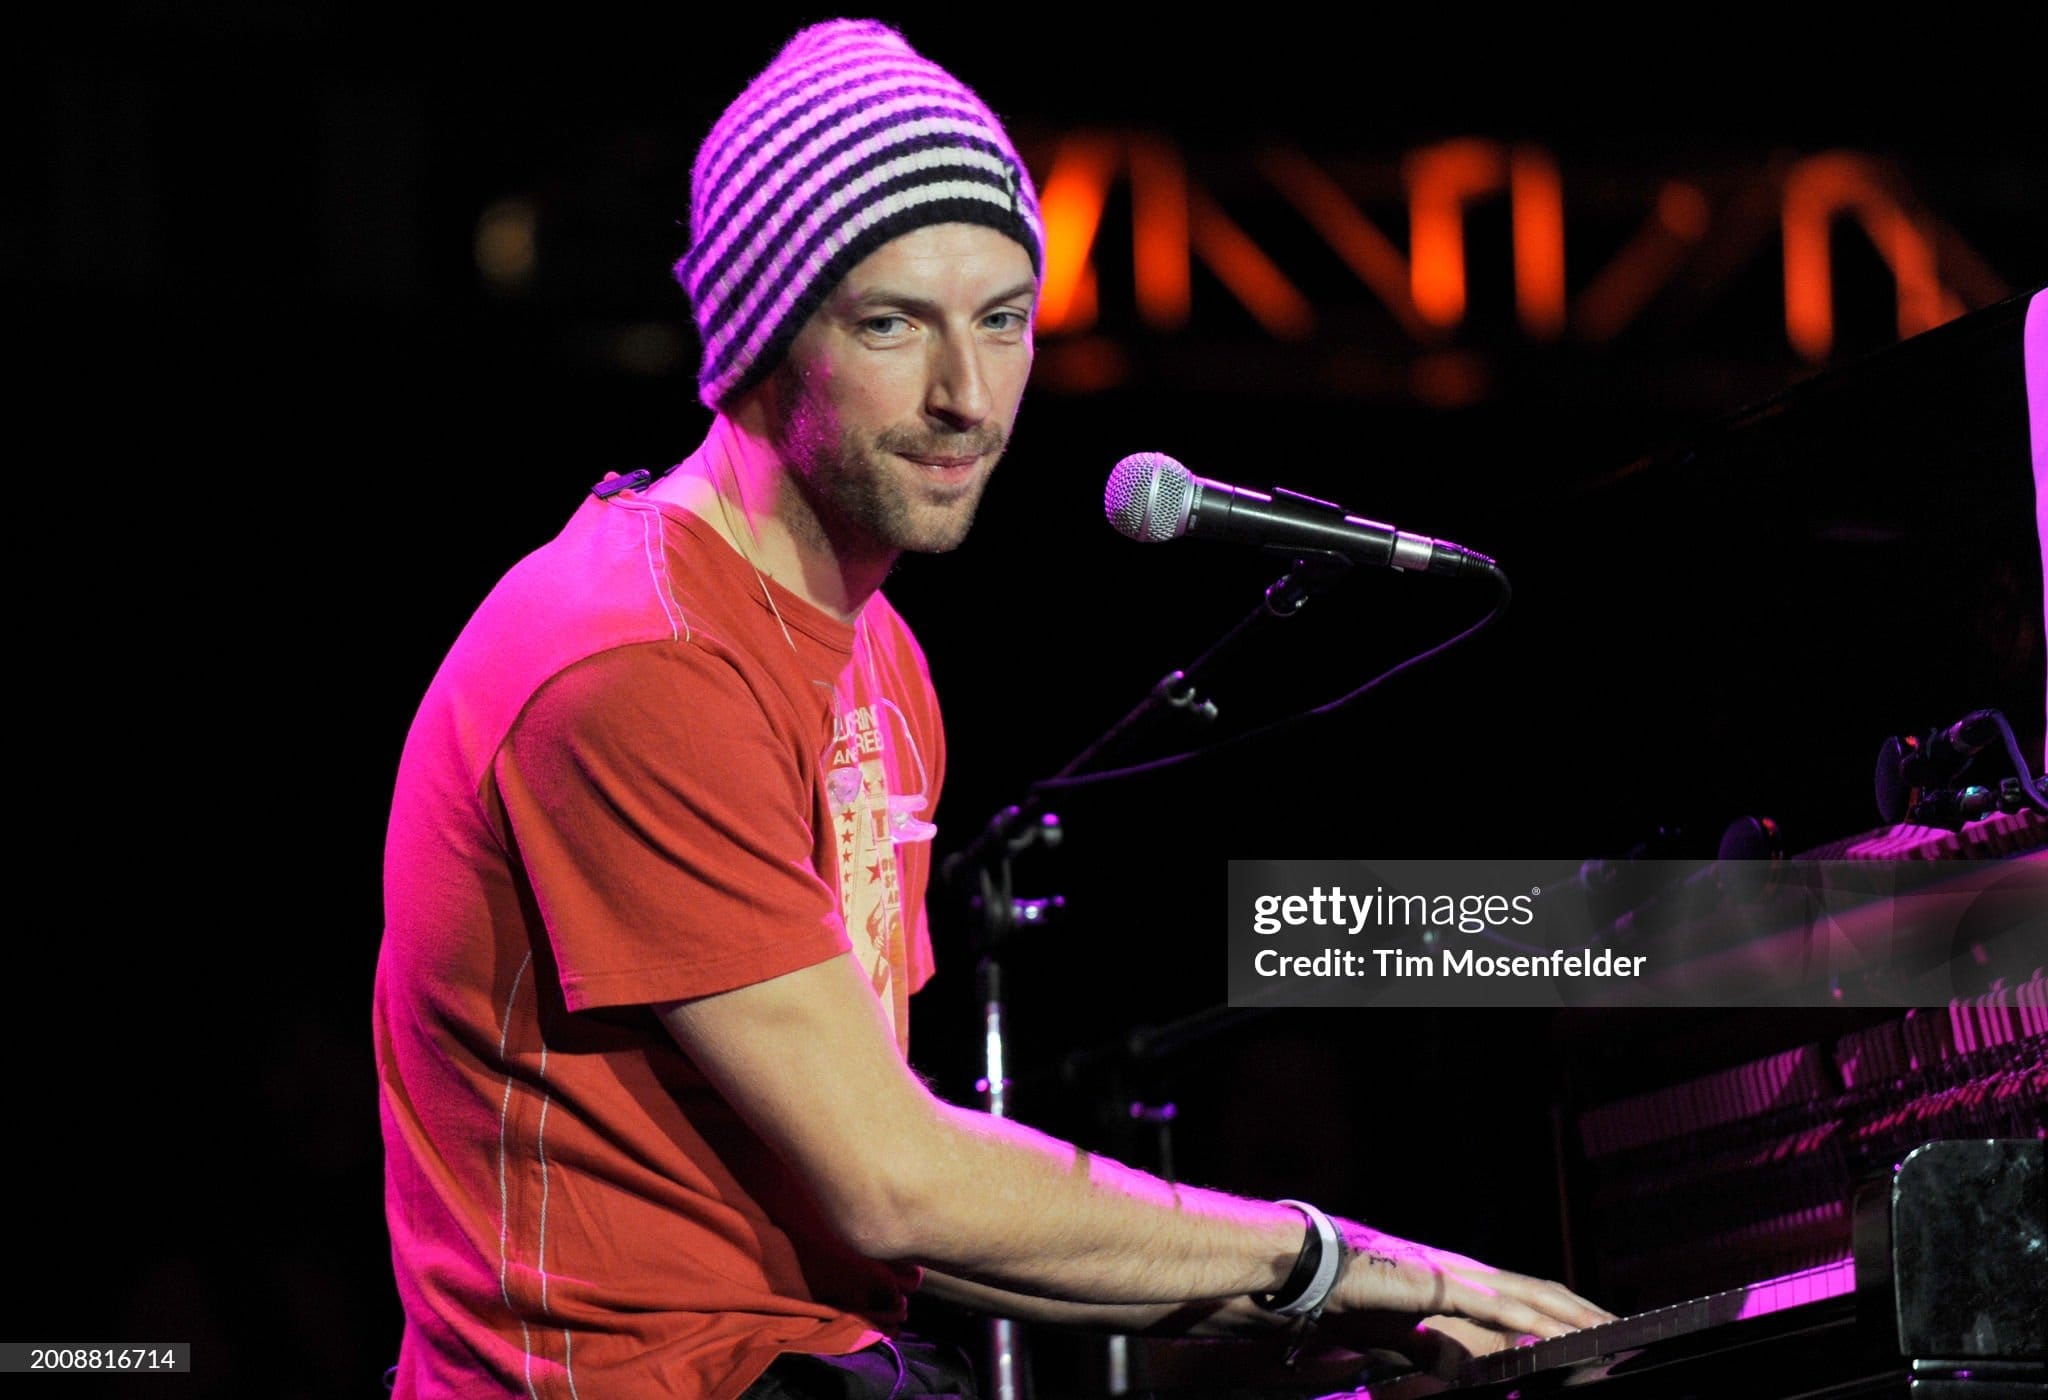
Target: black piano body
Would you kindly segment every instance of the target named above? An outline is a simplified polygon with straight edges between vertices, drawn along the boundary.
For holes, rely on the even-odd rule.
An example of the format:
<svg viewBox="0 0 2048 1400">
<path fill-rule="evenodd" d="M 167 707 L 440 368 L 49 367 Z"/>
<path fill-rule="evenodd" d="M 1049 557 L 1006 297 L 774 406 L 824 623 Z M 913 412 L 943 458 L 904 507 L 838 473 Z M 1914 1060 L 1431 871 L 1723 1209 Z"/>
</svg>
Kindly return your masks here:
<svg viewBox="0 0 2048 1400">
<path fill-rule="evenodd" d="M 1919 1400 L 2037 1400 L 2048 1393 L 2048 1203 L 2044 1203 L 2044 1142 L 2036 1138 L 1935 1141 L 1906 1154 L 1889 1176 L 1858 1194 L 1852 1259 L 1656 1310 L 1542 1343 L 1471 1359 L 1452 1380 L 1413 1374 L 1343 1393 L 1358 1400 L 1401 1400 L 1450 1392 L 1465 1400 L 1525 1400 L 1566 1393 L 1601 1400 L 1705 1400 L 1742 1395 L 1791 1400 L 1911 1395 Z"/>
</svg>

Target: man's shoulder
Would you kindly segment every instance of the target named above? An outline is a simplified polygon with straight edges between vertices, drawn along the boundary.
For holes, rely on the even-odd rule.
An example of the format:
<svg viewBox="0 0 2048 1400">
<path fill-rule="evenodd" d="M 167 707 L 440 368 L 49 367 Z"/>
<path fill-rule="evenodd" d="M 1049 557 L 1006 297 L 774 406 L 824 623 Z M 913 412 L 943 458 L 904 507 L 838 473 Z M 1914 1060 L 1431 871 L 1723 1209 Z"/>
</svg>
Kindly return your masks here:
<svg viewBox="0 0 2048 1400">
<path fill-rule="evenodd" d="M 592 498 L 584 501 L 557 535 L 511 567 L 478 610 L 468 630 L 557 633 L 597 642 L 599 648 L 631 640 L 680 639 L 689 628 L 674 572 L 666 566 L 666 543 L 661 514 L 649 506 L 608 503 Z"/>
<path fill-rule="evenodd" d="M 558 535 L 511 567 L 474 614 L 456 647 L 483 650 L 493 670 L 524 672 L 532 685 L 588 656 L 648 641 L 701 642 L 713 653 L 735 628 L 735 588 L 729 562 L 653 504 L 622 497 L 607 501 L 586 499 Z"/>
<path fill-rule="evenodd" d="M 451 729 L 462 737 L 465 768 L 475 772 L 541 692 L 574 671 L 582 694 L 688 689 L 693 693 L 759 691 L 742 648 L 732 644 L 734 586 L 716 576 L 721 562 L 682 531 L 664 528 L 663 514 L 650 505 L 592 500 L 585 500 L 558 535 L 513 565 L 479 605 L 447 654 L 422 704 L 414 731 Z"/>
</svg>

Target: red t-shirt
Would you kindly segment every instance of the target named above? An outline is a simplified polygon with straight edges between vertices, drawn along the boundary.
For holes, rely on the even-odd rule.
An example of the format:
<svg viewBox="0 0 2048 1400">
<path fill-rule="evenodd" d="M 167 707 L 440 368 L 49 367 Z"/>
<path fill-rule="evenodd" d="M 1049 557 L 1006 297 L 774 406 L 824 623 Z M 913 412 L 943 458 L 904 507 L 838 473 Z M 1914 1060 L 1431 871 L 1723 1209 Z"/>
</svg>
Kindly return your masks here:
<svg viewBox="0 0 2048 1400">
<path fill-rule="evenodd" d="M 648 1006 L 733 989 L 855 951 L 906 1044 L 907 998 L 932 972 L 923 906 L 931 845 L 911 838 L 936 801 L 945 758 L 940 722 L 924 660 L 904 622 L 878 593 L 849 626 L 763 578 L 699 517 L 627 495 L 585 502 L 559 537 L 514 567 L 478 610 L 437 674 L 406 741 L 385 852 L 386 919 L 374 1014 L 394 1266 L 406 1319 L 396 1395 L 734 1396 L 780 1351 L 848 1352 L 898 1324 L 916 1276 L 859 1257 L 827 1227 L 796 1176 L 706 1083 Z"/>
</svg>

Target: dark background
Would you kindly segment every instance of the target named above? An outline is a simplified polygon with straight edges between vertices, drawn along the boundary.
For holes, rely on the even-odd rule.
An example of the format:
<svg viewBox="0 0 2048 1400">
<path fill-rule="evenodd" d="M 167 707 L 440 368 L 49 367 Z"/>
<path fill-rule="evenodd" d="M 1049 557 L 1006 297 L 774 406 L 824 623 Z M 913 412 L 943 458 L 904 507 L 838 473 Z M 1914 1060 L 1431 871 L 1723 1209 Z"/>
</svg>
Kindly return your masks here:
<svg viewBox="0 0 2048 1400">
<path fill-rule="evenodd" d="M 1320 29 L 1282 13 L 1207 27 L 1091 13 L 893 9 L 884 14 L 1003 112 L 1040 175 L 1061 132 L 1089 125 L 1158 133 L 1327 313 L 1305 345 L 1272 342 L 1198 269 L 1188 330 L 1149 331 L 1127 311 L 1128 206 L 1112 201 L 1098 249 L 1104 314 L 1090 339 L 1043 342 L 1040 379 L 971 541 L 953 557 L 905 560 L 889 591 L 923 637 L 948 711 L 951 759 L 938 843 L 944 855 L 1256 602 L 1275 563 L 1201 541 L 1148 550 L 1112 535 L 1095 506 L 1109 465 L 1130 451 L 1164 450 L 1221 479 L 1287 486 L 1497 555 L 1519 592 L 1500 626 L 1340 717 L 1163 777 L 1062 802 L 1067 844 L 1024 872 L 1029 891 L 1067 893 L 1072 918 L 1015 956 L 1012 987 L 1022 1115 L 1150 1163 L 1151 1144 L 1116 1129 L 1131 1098 L 1177 1102 L 1176 1167 L 1186 1179 L 1317 1201 L 1518 1268 L 1566 1268 L 1552 1166 L 1553 1111 L 1840 1032 L 1846 1018 L 1281 1014 L 1118 1077 L 1069 1057 L 1212 1006 L 1222 991 L 1222 863 L 1231 856 L 1574 855 L 1621 851 L 1663 826 L 1708 849 L 1730 819 L 1770 814 L 1797 849 L 1875 824 L 1867 778 L 1878 740 L 1996 704 L 2041 753 L 2042 619 L 2015 302 L 1892 351 L 1891 280 L 1864 237 L 1837 230 L 1837 352 L 1817 366 L 1786 346 L 1770 189 L 1791 161 L 1838 146 L 1871 155 L 1974 252 L 1974 306 L 2048 279 L 2048 161 L 2020 106 L 2019 43 L 1984 33 L 1899 51 L 1730 28 L 1652 47 L 1632 35 L 1414 21 Z M 516 21 L 503 11 L 223 3 L 111 6 L 31 29 L 20 49 L 1 266 L 22 347 L 18 629 L 30 662 L 20 738 L 25 898 L 14 1024 L 17 1254 L 5 1333 L 29 1340 L 194 1340 L 193 1394 L 374 1395 L 400 1326 L 385 1253 L 367 1002 L 381 919 L 377 852 L 404 727 L 443 650 L 501 570 L 549 536 L 604 470 L 671 464 L 702 434 L 687 306 L 666 271 L 682 250 L 689 158 L 719 109 L 810 14 L 586 9 Z M 1513 323 L 1503 200 L 1470 215 L 1471 318 L 1436 344 L 1405 336 L 1250 174 L 1256 151 L 1281 143 L 1348 173 L 1366 211 L 1399 244 L 1401 154 L 1461 134 L 1542 144 L 1563 170 L 1575 294 L 1672 177 L 1705 192 L 1717 232 L 1636 323 L 1608 343 L 1534 341 Z M 1213 679 L 1228 727 L 1325 699 L 1479 615 L 1486 598 L 1438 579 L 1358 577 Z M 971 1096 L 978 1029 L 961 920 L 938 908 L 943 973 L 921 1001 L 916 1062 L 952 1097 Z M 515 290 L 481 277 L 473 248 L 482 211 L 510 199 L 534 210 L 536 270 Z M 1124 378 L 1093 394 L 1071 387 L 1105 347 Z"/>
</svg>

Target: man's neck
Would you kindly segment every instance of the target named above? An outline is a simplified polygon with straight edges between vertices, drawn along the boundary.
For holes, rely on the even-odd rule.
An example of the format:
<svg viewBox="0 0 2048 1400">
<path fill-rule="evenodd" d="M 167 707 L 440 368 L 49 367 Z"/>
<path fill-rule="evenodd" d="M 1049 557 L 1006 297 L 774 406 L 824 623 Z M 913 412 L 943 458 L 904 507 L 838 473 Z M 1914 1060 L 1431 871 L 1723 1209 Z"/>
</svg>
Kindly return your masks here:
<svg viewBox="0 0 2048 1400">
<path fill-rule="evenodd" d="M 850 622 L 884 580 L 895 556 L 850 559 L 835 547 L 768 437 L 734 418 L 719 413 L 700 446 L 645 493 L 680 506 L 701 517 L 760 572 L 821 609 Z"/>
</svg>

